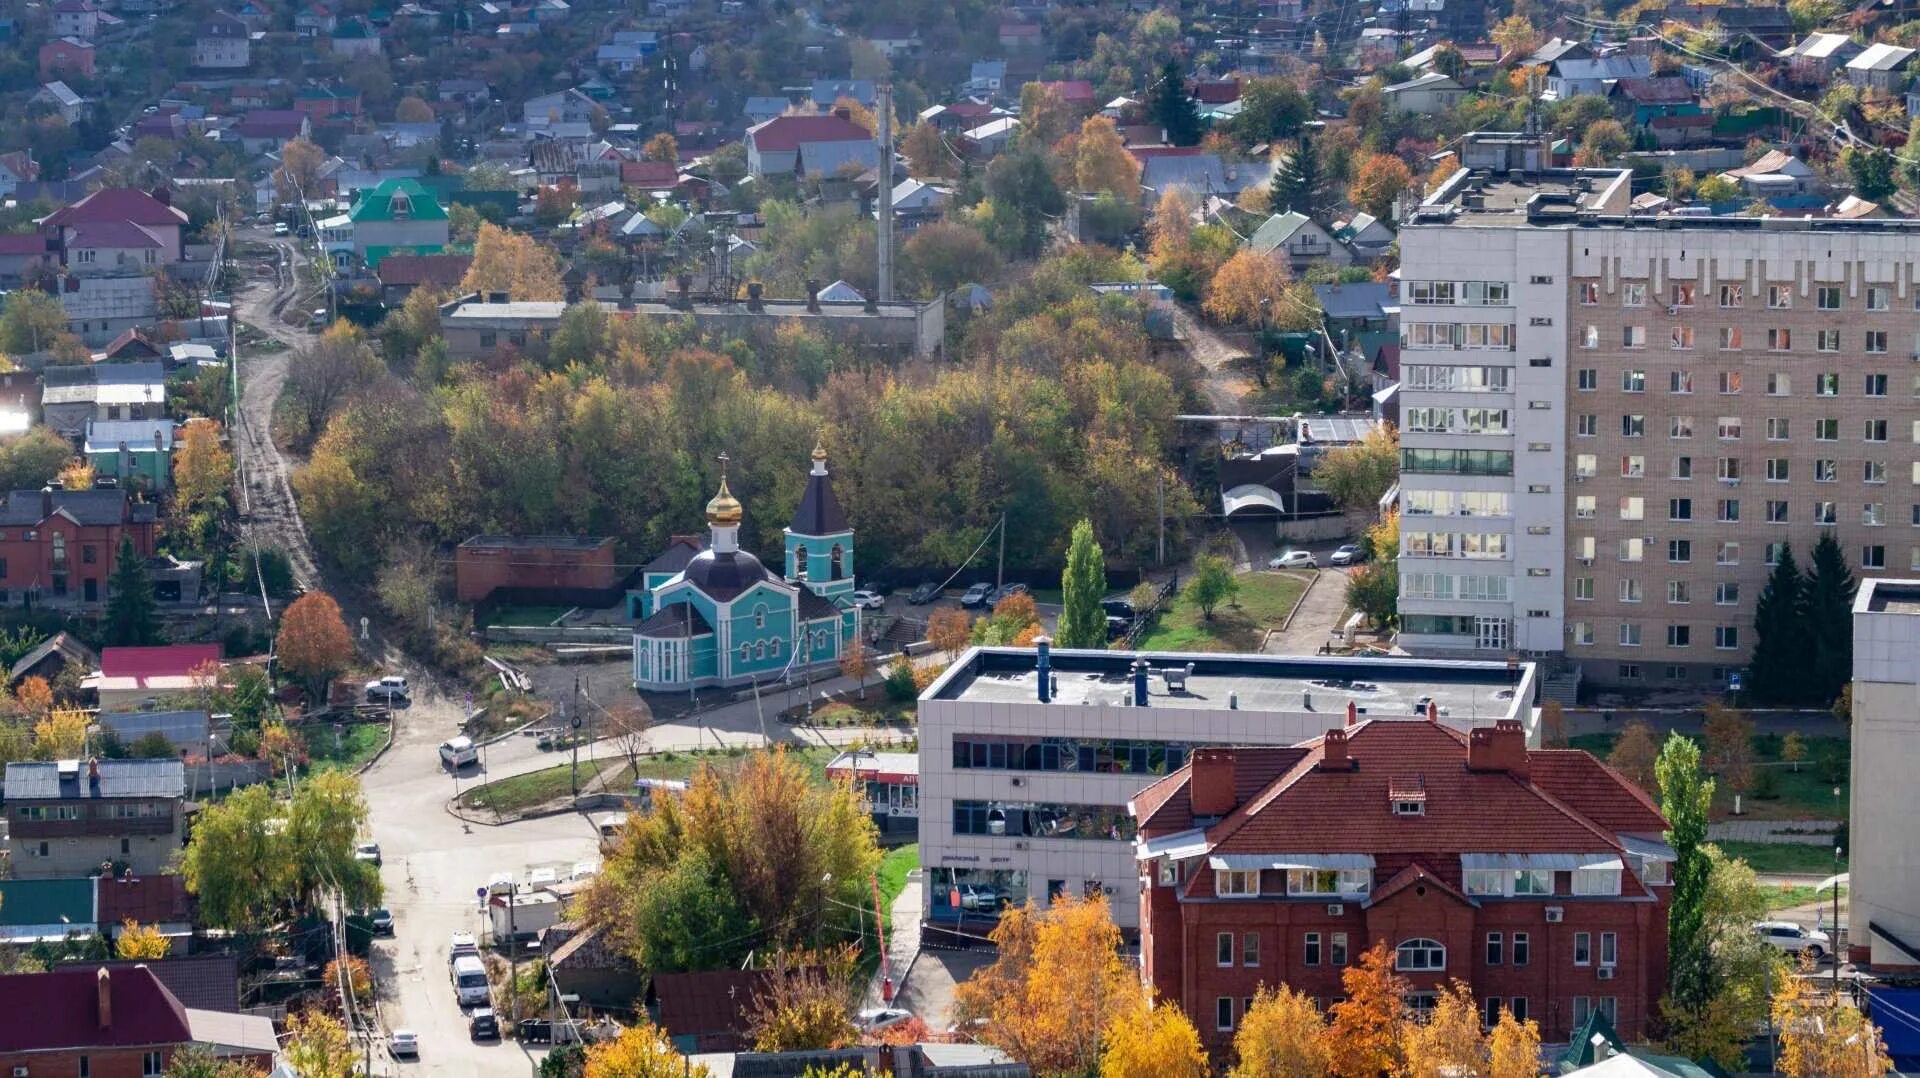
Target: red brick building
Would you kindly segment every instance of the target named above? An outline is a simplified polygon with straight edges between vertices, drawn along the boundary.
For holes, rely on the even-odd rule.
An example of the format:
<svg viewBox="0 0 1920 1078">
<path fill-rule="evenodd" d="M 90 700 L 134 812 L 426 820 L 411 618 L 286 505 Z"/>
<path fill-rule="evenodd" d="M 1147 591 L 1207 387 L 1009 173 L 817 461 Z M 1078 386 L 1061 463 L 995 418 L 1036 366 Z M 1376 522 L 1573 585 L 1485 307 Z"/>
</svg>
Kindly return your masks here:
<svg viewBox="0 0 1920 1078">
<path fill-rule="evenodd" d="M 622 579 L 614 560 L 614 541 L 608 537 L 529 536 L 524 537 L 479 535 L 462 542 L 456 551 L 456 598 L 463 603 L 478 603 L 500 590 L 507 601 L 561 601 L 588 602 L 599 596 L 601 602 L 613 602 Z"/>
<path fill-rule="evenodd" d="M 152 1078 L 162 1073 L 176 1051 L 205 1038 L 195 1036 L 193 1017 L 147 967 L 109 969 L 93 964 L 40 973 L 0 976 L 0 1067 L 25 1078 L 85 1076 L 89 1078 Z M 270 1036 L 265 1044 L 241 1046 L 222 1042 L 238 1039 L 222 1036 L 211 1047 L 264 1070 L 274 1064 Z M 236 1025 L 212 1020 L 211 1026 Z"/>
<path fill-rule="evenodd" d="M 157 512 L 155 504 L 135 501 L 126 490 L 98 489 L 81 491 L 13 491 L 0 508 L 0 604 L 12 604 L 31 596 L 34 602 L 64 603 L 105 601 L 110 576 L 122 536 L 130 537 L 134 550 L 143 558 L 153 555 Z"/>
<path fill-rule="evenodd" d="M 1330 1005 L 1342 995 L 1341 973 L 1375 943 L 1385 942 L 1420 1009 L 1451 979 L 1467 981 L 1490 1018 L 1503 1006 L 1539 1023 L 1545 1041 L 1564 1040 L 1592 1011 L 1604 1012 L 1629 1039 L 1641 1039 L 1666 977 L 1669 848 L 1661 842 L 1666 823 L 1643 793 L 1583 751 L 1528 751 L 1520 724 L 1507 721 L 1466 734 L 1418 720 L 1361 720 L 1294 748 L 1196 748 L 1188 765 L 1144 790 L 1132 802 L 1142 866 L 1142 950 L 1145 976 L 1162 997 L 1181 1004 L 1214 1051 L 1225 1051 L 1259 987 L 1283 983 Z"/>
<path fill-rule="evenodd" d="M 38 53 L 39 77 L 44 82 L 65 77 L 80 76 L 91 78 L 95 73 L 95 48 L 91 43 L 70 37 L 52 39 L 41 46 Z"/>
</svg>

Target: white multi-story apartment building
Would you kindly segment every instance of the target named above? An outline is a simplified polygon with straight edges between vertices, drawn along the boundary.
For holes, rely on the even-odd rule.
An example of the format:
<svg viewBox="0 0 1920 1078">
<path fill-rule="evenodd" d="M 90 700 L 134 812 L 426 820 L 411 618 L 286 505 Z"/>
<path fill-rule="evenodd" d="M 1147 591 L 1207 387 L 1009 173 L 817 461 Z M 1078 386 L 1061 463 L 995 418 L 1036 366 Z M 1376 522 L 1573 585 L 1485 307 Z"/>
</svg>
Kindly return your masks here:
<svg viewBox="0 0 1920 1078">
<path fill-rule="evenodd" d="M 1566 656 L 1596 683 L 1653 688 L 1722 688 L 1751 652 L 1754 603 L 1772 566 L 1787 548 L 1804 564 L 1819 536 L 1832 534 L 1858 574 L 1920 567 L 1920 292 L 1920 231 L 1909 222 L 1628 215 L 1630 181 L 1623 170 L 1477 169 L 1470 135 L 1466 163 L 1402 228 L 1402 643 L 1417 654 L 1523 653 L 1531 657 Z"/>
<path fill-rule="evenodd" d="M 1920 580 L 1865 580 L 1856 595 L 1853 610 L 1854 641 L 1852 695 L 1853 730 L 1850 789 L 1848 947 L 1850 959 L 1886 971 L 1920 968 L 1920 847 L 1913 839 L 1912 823 L 1920 809 L 1920 789 L 1910 780 L 1920 753 Z"/>
<path fill-rule="evenodd" d="M 1002 907 L 1031 899 L 1043 907 L 1060 895 L 1107 894 L 1117 923 L 1128 932 L 1138 927 L 1138 865 L 1128 801 L 1142 789 L 1183 765 L 1191 748 L 1203 745 L 1289 745 L 1322 735 L 1356 717 L 1435 721 L 1463 731 L 1505 719 L 1522 720 L 1536 745 L 1535 666 L 1526 663 L 1328 658 L 1290 656 L 1053 651 L 976 647 L 951 666 L 920 698 L 920 843 L 926 874 L 926 919 L 934 925 L 982 935 Z"/>
</svg>

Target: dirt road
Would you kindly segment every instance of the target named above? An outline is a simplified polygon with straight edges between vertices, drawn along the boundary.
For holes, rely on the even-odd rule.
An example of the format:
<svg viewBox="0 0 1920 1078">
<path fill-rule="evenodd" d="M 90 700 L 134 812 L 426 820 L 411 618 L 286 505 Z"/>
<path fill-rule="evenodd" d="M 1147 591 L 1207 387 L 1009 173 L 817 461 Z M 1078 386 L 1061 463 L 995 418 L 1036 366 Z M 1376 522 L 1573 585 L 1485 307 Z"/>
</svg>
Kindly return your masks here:
<svg viewBox="0 0 1920 1078">
<path fill-rule="evenodd" d="M 1199 320 L 1184 306 L 1175 304 L 1173 316 L 1177 332 L 1186 343 L 1189 354 L 1207 372 L 1201 386 L 1216 414 L 1242 414 L 1245 400 L 1253 387 L 1241 369 L 1241 363 L 1251 357 L 1248 350 L 1230 342 Z"/>
</svg>

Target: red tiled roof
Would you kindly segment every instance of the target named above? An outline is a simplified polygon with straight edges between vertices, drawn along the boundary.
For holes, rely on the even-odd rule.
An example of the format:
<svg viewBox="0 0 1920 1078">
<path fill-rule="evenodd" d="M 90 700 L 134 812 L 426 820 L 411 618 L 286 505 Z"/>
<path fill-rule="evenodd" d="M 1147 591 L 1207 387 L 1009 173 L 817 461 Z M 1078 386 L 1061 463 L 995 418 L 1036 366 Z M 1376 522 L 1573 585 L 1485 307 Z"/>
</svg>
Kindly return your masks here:
<svg viewBox="0 0 1920 1078">
<path fill-rule="evenodd" d="M 132 677 L 141 678 L 185 676 L 198 666 L 208 662 L 218 663 L 221 659 L 221 646 L 217 644 L 183 644 L 164 646 L 129 647 L 108 647 L 101 650 L 101 671 L 105 677 Z"/>
<path fill-rule="evenodd" d="M 659 1025 L 673 1038 L 690 1038 L 699 1051 L 722 1051 L 744 1046 L 753 1000 L 773 974 L 766 970 L 721 970 L 708 972 L 662 973 L 653 976 L 652 989 L 658 1001 Z"/>
<path fill-rule="evenodd" d="M 185 224 L 189 218 L 184 212 L 162 202 L 147 192 L 132 188 L 106 188 L 91 193 L 43 219 L 43 224 L 65 227 L 94 222 L 123 221 L 144 225 L 177 226 Z"/>
<path fill-rule="evenodd" d="M 185 1009 L 147 968 L 108 972 L 107 1015 L 100 1009 L 99 967 L 89 965 L 41 973 L 0 976 L 0 1052 L 11 1053 L 35 1051 L 181 1044 L 191 1041 L 192 1035 Z"/>
<path fill-rule="evenodd" d="M 0 235 L 0 256 L 14 256 L 43 254 L 47 253 L 47 242 L 45 237 L 37 233 L 21 234 Z"/>
<path fill-rule="evenodd" d="M 1095 99 L 1095 90 L 1088 80 L 1064 80 L 1066 81 L 1043 82 L 1041 85 L 1051 88 L 1058 92 L 1064 101 L 1071 103 L 1092 103 Z"/>
<path fill-rule="evenodd" d="M 621 184 L 653 190 L 674 188 L 679 182 L 677 163 L 662 161 L 629 161 L 621 163 Z"/>
<path fill-rule="evenodd" d="M 74 234 L 67 244 L 68 249 L 96 248 L 113 249 L 133 249 L 160 248 L 162 244 L 159 239 L 140 225 L 124 220 L 106 220 L 80 223 L 72 226 Z"/>
<path fill-rule="evenodd" d="M 761 153 L 797 150 L 804 143 L 838 142 L 871 139 L 873 132 L 850 120 L 829 114 L 812 116 L 782 115 L 748 129 L 747 136 Z"/>
<path fill-rule="evenodd" d="M 1200 82 L 1195 86 L 1193 95 L 1196 101 L 1205 104 L 1225 104 L 1238 100 L 1241 95 L 1241 87 L 1238 81 L 1233 79 Z"/>
<path fill-rule="evenodd" d="M 1632 101 L 1642 104 L 1677 104 L 1693 101 L 1697 96 L 1693 88 L 1684 78 L 1677 76 L 1663 76 L 1623 81 L 1617 84 L 1620 93 Z"/>
<path fill-rule="evenodd" d="M 1182 769 L 1160 780 L 1134 796 L 1132 803 L 1140 827 L 1153 829 L 1157 833 L 1175 833 L 1193 827 L 1188 781 L 1190 770 Z M 1235 754 L 1235 801 L 1242 804 L 1250 800 L 1269 784 L 1296 766 L 1309 752 L 1303 747 L 1240 748 Z"/>
<path fill-rule="evenodd" d="M 463 279 L 472 262 L 472 256 L 467 254 L 433 254 L 429 255 L 389 255 L 380 261 L 376 274 L 383 285 L 417 286 L 424 284 L 455 286 Z"/>
<path fill-rule="evenodd" d="M 1373 890 L 1364 904 L 1368 907 L 1376 906 L 1416 884 L 1431 885 L 1464 905 L 1473 906 L 1478 904 L 1436 875 L 1423 864 L 1416 861 L 1400 870 L 1383 885 Z"/>
<path fill-rule="evenodd" d="M 253 110 L 242 116 L 233 128 L 243 137 L 290 137 L 299 135 L 307 114 L 298 110 Z"/>
<path fill-rule="evenodd" d="M 154 875 L 142 877 L 96 877 L 98 914 L 102 924 L 118 925 L 129 918 L 143 925 L 190 921 L 193 914 L 193 904 L 186 890 L 183 877 L 175 875 Z"/>
</svg>

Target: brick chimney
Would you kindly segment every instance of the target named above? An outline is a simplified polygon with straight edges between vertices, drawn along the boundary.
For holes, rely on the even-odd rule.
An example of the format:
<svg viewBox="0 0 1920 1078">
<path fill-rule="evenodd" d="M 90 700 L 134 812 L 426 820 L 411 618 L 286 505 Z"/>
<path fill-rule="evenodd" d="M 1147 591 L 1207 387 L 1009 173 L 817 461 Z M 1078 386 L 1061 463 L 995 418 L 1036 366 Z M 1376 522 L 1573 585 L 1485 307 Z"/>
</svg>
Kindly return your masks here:
<svg viewBox="0 0 1920 1078">
<path fill-rule="evenodd" d="M 98 1028 L 103 1031 L 110 1030 L 112 1026 L 112 990 L 109 970 L 103 966 L 96 971 L 96 991 L 98 1018 Z"/>
<path fill-rule="evenodd" d="M 1328 730 L 1323 738 L 1323 756 L 1318 766 L 1319 771 L 1353 771 L 1357 762 L 1349 755 L 1348 736 L 1345 728 Z"/>
<path fill-rule="evenodd" d="M 807 310 L 811 313 L 819 313 L 821 309 L 819 303 L 818 294 L 821 288 L 821 283 L 815 279 L 808 279 L 805 283 L 807 295 Z"/>
<path fill-rule="evenodd" d="M 1197 817 L 1222 817 L 1231 813 L 1236 806 L 1234 751 L 1229 747 L 1196 748 L 1191 755 L 1190 798 L 1193 815 Z"/>
<path fill-rule="evenodd" d="M 1491 728 L 1479 728 L 1471 730 L 1467 765 L 1469 770 L 1483 772 L 1505 772 L 1524 778 L 1528 772 L 1528 753 L 1524 729 L 1517 720 L 1500 720 Z"/>
</svg>

